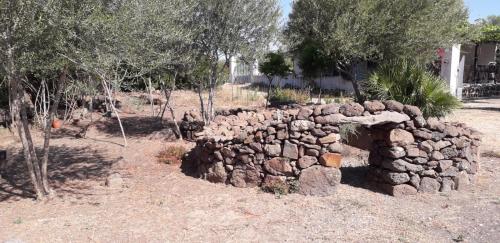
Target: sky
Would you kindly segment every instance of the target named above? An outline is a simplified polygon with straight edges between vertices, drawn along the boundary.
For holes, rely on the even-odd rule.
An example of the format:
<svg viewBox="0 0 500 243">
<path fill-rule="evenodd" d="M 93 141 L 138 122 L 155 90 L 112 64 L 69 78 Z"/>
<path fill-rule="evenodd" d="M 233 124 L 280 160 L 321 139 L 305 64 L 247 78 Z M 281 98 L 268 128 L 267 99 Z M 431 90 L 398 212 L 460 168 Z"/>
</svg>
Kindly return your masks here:
<svg viewBox="0 0 500 243">
<path fill-rule="evenodd" d="M 490 15 L 500 15 L 500 0 L 464 0 L 465 4 L 469 9 L 469 13 L 470 17 L 468 21 L 473 22 L 479 18 L 483 18 Z M 280 0 L 281 5 L 284 18 L 286 19 L 291 10 L 291 4 L 292 0 Z"/>
</svg>

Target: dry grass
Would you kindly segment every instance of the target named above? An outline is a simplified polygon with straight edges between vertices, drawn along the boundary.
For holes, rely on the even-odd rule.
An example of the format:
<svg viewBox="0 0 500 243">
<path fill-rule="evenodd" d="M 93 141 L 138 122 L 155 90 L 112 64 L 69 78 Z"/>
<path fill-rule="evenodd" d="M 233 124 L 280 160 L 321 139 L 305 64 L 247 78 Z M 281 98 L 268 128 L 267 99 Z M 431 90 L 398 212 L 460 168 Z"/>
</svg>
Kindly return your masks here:
<svg viewBox="0 0 500 243">
<path fill-rule="evenodd" d="M 172 145 L 174 146 L 169 146 L 164 149 L 164 150 L 160 151 L 156 157 L 159 163 L 168 164 L 179 164 L 186 153 L 187 151 L 185 147 L 177 145 Z"/>
</svg>

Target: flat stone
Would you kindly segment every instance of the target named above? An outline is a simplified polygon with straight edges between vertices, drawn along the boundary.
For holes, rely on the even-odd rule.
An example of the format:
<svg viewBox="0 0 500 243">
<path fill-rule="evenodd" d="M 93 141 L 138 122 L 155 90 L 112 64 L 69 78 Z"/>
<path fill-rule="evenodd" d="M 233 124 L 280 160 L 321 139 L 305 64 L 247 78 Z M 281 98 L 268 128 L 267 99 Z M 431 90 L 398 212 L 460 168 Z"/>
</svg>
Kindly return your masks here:
<svg viewBox="0 0 500 243">
<path fill-rule="evenodd" d="M 305 169 L 317 163 L 318 161 L 319 160 L 315 157 L 311 156 L 304 156 L 298 160 L 298 164 L 299 168 L 304 169 Z"/>
<path fill-rule="evenodd" d="M 324 166 L 329 167 L 340 168 L 341 166 L 342 159 L 342 155 L 337 153 L 325 153 L 320 157 L 319 162 Z"/>
<path fill-rule="evenodd" d="M 340 184 L 341 178 L 341 173 L 339 169 L 330 167 L 318 166 L 312 166 L 302 171 L 299 178 L 299 193 L 303 195 L 318 196 L 328 196 L 334 194 L 338 185 Z"/>
<path fill-rule="evenodd" d="M 440 152 L 439 151 L 436 151 L 432 152 L 430 159 L 439 161 L 440 160 L 441 160 L 445 159 L 444 155 Z"/>
<path fill-rule="evenodd" d="M 250 143 L 249 146 L 251 149 L 259 153 L 263 152 L 262 144 L 258 143 Z"/>
<path fill-rule="evenodd" d="M 446 125 L 444 131 L 444 133 L 448 136 L 452 137 L 456 137 L 459 136 L 458 128 L 452 125 Z"/>
<path fill-rule="evenodd" d="M 448 141 L 440 140 L 442 141 L 439 141 L 435 143 L 434 143 L 433 147 L 435 148 L 433 149 L 438 151 L 444 148 L 448 147 L 452 145 L 452 143 Z"/>
<path fill-rule="evenodd" d="M 298 159 L 299 157 L 298 150 L 298 146 L 295 144 L 290 143 L 289 141 L 285 140 L 285 142 L 283 148 L 283 157 L 289 158 L 292 159 Z"/>
<path fill-rule="evenodd" d="M 331 125 L 335 125 L 345 122 L 346 117 L 344 115 L 340 114 L 333 114 L 329 115 L 323 116 L 318 116 L 315 118 L 315 122 L 318 124 L 327 125 L 327 124 Z"/>
<path fill-rule="evenodd" d="M 320 154 L 319 150 L 313 149 L 307 149 L 305 153 L 305 155 L 309 156 L 318 157 Z"/>
<path fill-rule="evenodd" d="M 273 175 L 284 175 L 288 176 L 292 175 L 293 171 L 289 161 L 285 159 L 281 158 L 274 158 L 269 160 L 268 160 L 264 163 L 264 167 L 266 171 Z"/>
<path fill-rule="evenodd" d="M 302 142 L 310 144 L 316 144 L 317 140 L 317 138 L 313 136 L 309 135 L 303 137 L 299 140 Z"/>
<path fill-rule="evenodd" d="M 411 144 L 415 142 L 413 135 L 409 132 L 402 129 L 394 129 L 392 130 L 391 130 L 387 139 L 390 144 L 397 146 L 405 146 Z"/>
<path fill-rule="evenodd" d="M 432 139 L 432 133 L 427 132 L 422 130 L 413 130 L 413 134 L 416 138 L 420 138 L 425 140 L 429 140 Z"/>
<path fill-rule="evenodd" d="M 335 133 L 330 133 L 330 134 L 324 137 L 318 139 L 319 143 L 322 144 L 329 144 L 334 143 L 340 140 L 340 135 Z"/>
<path fill-rule="evenodd" d="M 351 117 L 347 117 L 339 120 L 338 124 L 352 123 L 359 124 L 363 126 L 369 127 L 377 125 L 392 124 L 397 124 L 405 122 L 410 120 L 410 117 L 405 114 L 389 111 L 383 111 L 379 114 L 366 116 Z"/>
<path fill-rule="evenodd" d="M 265 151 L 268 156 L 275 157 L 279 157 L 281 154 L 281 145 L 279 144 L 267 144 L 265 147 Z"/>
<path fill-rule="evenodd" d="M 421 180 L 420 184 L 419 191 L 425 193 L 436 193 L 440 190 L 441 184 L 435 179 L 428 177 L 423 177 Z"/>
<path fill-rule="evenodd" d="M 327 133 L 321 129 L 313 129 L 311 132 L 312 135 L 318 137 L 323 137 L 327 135 Z"/>
</svg>

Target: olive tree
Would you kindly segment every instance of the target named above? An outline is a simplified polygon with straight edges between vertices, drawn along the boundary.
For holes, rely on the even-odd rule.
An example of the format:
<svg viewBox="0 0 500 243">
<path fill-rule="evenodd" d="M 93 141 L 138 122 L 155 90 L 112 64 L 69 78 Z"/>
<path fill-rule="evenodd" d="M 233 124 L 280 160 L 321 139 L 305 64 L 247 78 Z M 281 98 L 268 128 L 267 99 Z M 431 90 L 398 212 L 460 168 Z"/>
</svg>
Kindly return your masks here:
<svg viewBox="0 0 500 243">
<path fill-rule="evenodd" d="M 0 61 L 1 71 L 6 78 L 9 89 L 9 103 L 13 124 L 19 135 L 23 148 L 24 158 L 37 199 L 42 199 L 52 192 L 48 180 L 48 159 L 50 143 L 51 124 L 57 109 L 66 82 L 68 71 L 68 64 L 65 59 L 57 54 L 68 51 L 66 43 L 71 39 L 67 21 L 70 17 L 71 9 L 76 2 L 14 0 L 0 1 Z M 50 112 L 44 117 L 44 136 L 43 149 L 41 158 L 37 155 L 31 134 L 28 116 L 28 102 L 25 98 L 26 85 L 30 85 L 30 80 L 24 79 L 29 74 L 40 74 L 53 80 L 49 99 L 45 101 L 50 108 Z"/>
<path fill-rule="evenodd" d="M 459 43 L 466 37 L 467 29 L 469 25 L 467 21 L 468 14 L 462 0 L 437 0 L 433 1 L 421 0 L 410 1 L 404 0 L 364 0 L 354 1 L 332 0 L 299 0 L 294 2 L 292 12 L 285 30 L 286 39 L 292 50 L 296 50 L 308 39 L 317 42 L 335 62 L 336 69 L 346 78 L 351 81 L 358 100 L 363 99 L 354 68 L 357 63 L 364 61 L 379 63 L 385 60 L 410 57 L 422 60 L 428 60 L 434 57 L 437 48 L 450 46 L 455 43 Z"/>
<path fill-rule="evenodd" d="M 194 32 L 192 44 L 196 52 L 196 59 L 204 59 L 208 61 L 209 68 L 208 89 L 208 98 L 206 107 L 201 109 L 205 111 L 203 116 L 206 121 L 210 121 L 214 118 L 215 110 L 214 106 L 216 93 L 216 86 L 219 76 L 222 72 L 229 64 L 231 57 L 243 52 L 252 52 L 252 47 L 264 46 L 270 43 L 272 34 L 277 31 L 277 24 L 280 13 L 278 2 L 277 0 L 236 0 L 232 1 L 220 0 L 210 0 L 202 1 L 190 0 L 193 7 L 192 15 L 190 17 L 185 26 Z M 223 67 L 219 66 L 220 61 L 224 63 Z"/>
<path fill-rule="evenodd" d="M 259 64 L 259 72 L 265 75 L 268 79 L 268 87 L 266 101 L 266 108 L 267 108 L 271 94 L 272 85 L 275 77 L 285 77 L 290 71 L 290 67 L 286 62 L 283 54 L 271 52 L 265 55 L 265 60 Z"/>
</svg>

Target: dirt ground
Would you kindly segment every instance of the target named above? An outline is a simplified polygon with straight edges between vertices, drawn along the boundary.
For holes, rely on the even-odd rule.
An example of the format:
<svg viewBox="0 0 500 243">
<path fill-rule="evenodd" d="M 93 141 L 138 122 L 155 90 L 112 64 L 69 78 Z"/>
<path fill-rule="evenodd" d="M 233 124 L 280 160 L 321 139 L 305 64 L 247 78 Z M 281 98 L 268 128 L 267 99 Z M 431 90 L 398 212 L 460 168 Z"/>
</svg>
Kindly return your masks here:
<svg viewBox="0 0 500 243">
<path fill-rule="evenodd" d="M 0 183 L 0 242 L 500 242 L 500 174 L 498 170 L 500 161 L 500 99 L 469 101 L 464 107 L 448 117 L 449 121 L 462 121 L 485 133 L 483 151 L 482 167 L 476 184 L 464 191 L 447 194 L 421 195 L 404 198 L 396 198 L 369 190 L 363 182 L 362 168 L 343 168 L 343 181 L 336 195 L 328 197 L 307 197 L 295 194 L 278 197 L 255 189 L 241 189 L 218 184 L 214 184 L 184 175 L 178 165 L 159 164 L 154 156 L 169 143 L 147 138 L 159 125 L 152 119 L 145 116 L 149 106 L 144 106 L 144 113 L 123 114 L 130 144 L 125 149 L 115 124 L 103 121 L 90 128 L 86 139 L 75 139 L 70 124 L 55 134 L 52 143 L 50 177 L 57 196 L 51 200 L 40 203 L 33 200 L 30 193 L 23 190 L 30 184 L 21 175 L 17 175 L 16 164 L 4 170 Z M 19 144 L 3 132 L 0 136 L 0 148 L 8 148 L 10 159 L 19 160 Z M 195 95 L 183 91 L 174 94 L 175 104 L 186 110 L 196 108 Z M 105 178 L 112 173 L 120 173 L 124 179 L 124 187 L 115 190 L 104 185 Z M 250 99 L 242 103 L 257 103 L 261 101 Z M 225 105 L 232 104 L 227 100 L 221 99 Z M 188 148 L 193 144 L 181 143 Z M 36 134 L 38 143 L 40 135 Z"/>
</svg>

